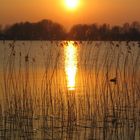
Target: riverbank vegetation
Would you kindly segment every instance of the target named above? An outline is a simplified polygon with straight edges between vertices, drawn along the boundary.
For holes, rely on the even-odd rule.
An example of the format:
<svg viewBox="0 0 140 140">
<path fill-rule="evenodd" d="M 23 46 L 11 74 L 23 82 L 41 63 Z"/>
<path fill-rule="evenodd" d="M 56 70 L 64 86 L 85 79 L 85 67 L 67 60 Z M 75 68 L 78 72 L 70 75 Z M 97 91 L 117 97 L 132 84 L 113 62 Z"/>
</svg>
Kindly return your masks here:
<svg viewBox="0 0 140 140">
<path fill-rule="evenodd" d="M 101 25 L 99 25 L 95 23 L 89 25 L 85 24 L 80 24 L 74 25 L 68 32 L 61 24 L 53 22 L 53 21 L 45 19 L 45 20 L 40 21 L 35 23 L 27 22 L 16 23 L 12 25 L 8 26 L 3 27 L 5 28 L 0 27 L 0 39 L 3 40 L 87 40 L 106 40 L 104 41 L 110 40 L 108 41 L 113 40 L 118 41 L 118 40 L 122 41 L 127 40 L 136 41 L 140 40 L 140 23 L 135 21 L 136 22 L 130 23 L 126 23 L 120 26 L 121 25 L 115 25 L 111 26 L 111 25 L 105 23 Z"/>
</svg>

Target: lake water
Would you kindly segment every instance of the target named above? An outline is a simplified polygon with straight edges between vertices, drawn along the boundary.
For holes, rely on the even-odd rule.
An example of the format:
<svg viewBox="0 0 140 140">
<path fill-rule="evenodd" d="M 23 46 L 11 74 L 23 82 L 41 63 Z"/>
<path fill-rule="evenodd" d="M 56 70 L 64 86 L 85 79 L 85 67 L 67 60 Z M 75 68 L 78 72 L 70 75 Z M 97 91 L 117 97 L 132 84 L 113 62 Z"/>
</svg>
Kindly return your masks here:
<svg viewBox="0 0 140 140">
<path fill-rule="evenodd" d="M 31 139 L 35 140 L 62 139 L 83 140 L 88 139 L 121 140 L 136 140 L 140 139 L 140 42 L 116 42 L 111 41 L 105 42 L 101 41 L 95 42 L 89 41 L 87 42 L 83 41 L 79 42 L 73 41 L 21 41 L 1 41 L 0 44 L 0 106 L 0 137 L 3 139 Z"/>
</svg>

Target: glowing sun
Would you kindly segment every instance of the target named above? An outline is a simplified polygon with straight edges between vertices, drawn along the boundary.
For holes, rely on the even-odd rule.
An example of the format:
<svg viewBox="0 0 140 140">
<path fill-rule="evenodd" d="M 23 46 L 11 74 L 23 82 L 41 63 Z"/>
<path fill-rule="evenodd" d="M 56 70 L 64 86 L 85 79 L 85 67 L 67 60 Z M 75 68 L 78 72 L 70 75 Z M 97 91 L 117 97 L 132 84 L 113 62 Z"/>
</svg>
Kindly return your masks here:
<svg viewBox="0 0 140 140">
<path fill-rule="evenodd" d="M 67 8 L 72 9 L 76 9 L 77 5 L 78 7 L 79 0 L 65 0 L 65 1 Z"/>
</svg>

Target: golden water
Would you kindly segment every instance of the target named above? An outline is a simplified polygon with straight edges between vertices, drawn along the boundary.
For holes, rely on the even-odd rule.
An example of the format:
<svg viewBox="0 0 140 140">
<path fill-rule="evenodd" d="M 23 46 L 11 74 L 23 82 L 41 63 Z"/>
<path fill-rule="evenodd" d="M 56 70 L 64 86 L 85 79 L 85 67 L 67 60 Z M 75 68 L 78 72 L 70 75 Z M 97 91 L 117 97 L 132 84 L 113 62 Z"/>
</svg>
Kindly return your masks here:
<svg viewBox="0 0 140 140">
<path fill-rule="evenodd" d="M 65 47 L 64 49 L 65 59 L 65 70 L 67 82 L 67 86 L 68 90 L 75 90 L 76 82 L 77 66 L 77 61 L 78 63 L 77 56 L 77 47 L 75 46 L 73 41 L 69 42 L 68 43 Z"/>
</svg>

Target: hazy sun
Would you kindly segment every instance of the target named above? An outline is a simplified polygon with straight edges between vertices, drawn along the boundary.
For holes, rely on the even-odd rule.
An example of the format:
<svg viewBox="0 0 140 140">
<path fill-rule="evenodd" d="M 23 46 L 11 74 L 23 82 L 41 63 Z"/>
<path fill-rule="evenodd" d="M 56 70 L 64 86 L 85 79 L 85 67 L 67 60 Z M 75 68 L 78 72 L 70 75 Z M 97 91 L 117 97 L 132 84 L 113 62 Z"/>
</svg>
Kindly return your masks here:
<svg viewBox="0 0 140 140">
<path fill-rule="evenodd" d="M 78 6 L 79 0 L 65 0 L 66 4 L 66 6 L 70 9 L 74 9 Z"/>
</svg>

